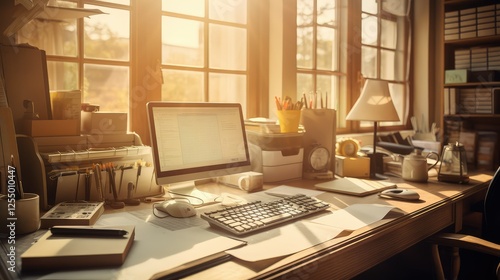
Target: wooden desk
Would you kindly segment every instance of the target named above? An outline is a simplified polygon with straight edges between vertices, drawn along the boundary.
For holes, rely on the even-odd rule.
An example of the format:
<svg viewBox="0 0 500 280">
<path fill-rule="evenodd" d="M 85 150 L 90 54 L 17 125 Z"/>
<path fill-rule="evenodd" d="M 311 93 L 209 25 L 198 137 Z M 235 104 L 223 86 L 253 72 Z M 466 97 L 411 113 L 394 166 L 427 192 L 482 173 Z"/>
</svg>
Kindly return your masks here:
<svg viewBox="0 0 500 280">
<path fill-rule="evenodd" d="M 380 198 L 376 195 L 360 197 L 331 193 L 320 194 L 319 198 L 331 203 L 333 209 L 341 209 L 356 203 L 383 204 L 396 206 L 398 210 L 390 213 L 387 217 L 380 221 L 355 231 L 338 237 L 290 256 L 280 259 L 255 263 L 248 263 L 235 259 L 189 276 L 187 279 L 257 279 L 287 277 L 296 277 L 300 279 L 346 279 L 351 278 L 365 271 L 416 244 L 433 234 L 454 225 L 454 230 L 460 230 L 462 223 L 462 216 L 467 211 L 470 200 L 476 200 L 484 197 L 491 175 L 480 174 L 471 177 L 471 182 L 467 185 L 459 185 L 439 182 L 434 178 L 430 178 L 429 183 L 410 183 L 399 179 L 395 179 L 399 187 L 417 190 L 422 198 L 420 202 L 407 202 Z M 241 191 L 213 183 L 201 186 L 199 188 L 213 193 L 230 192 L 241 195 Z M 302 180 L 285 183 L 289 186 L 312 189 L 316 182 Z M 2 269 L 3 279 L 16 279 L 16 274 L 5 271 L 5 260 L 6 254 L 2 252 Z M 6 250 L 6 242 L 2 239 L 2 249 Z M 110 213 L 118 210 L 107 209 Z M 266 184 L 266 189 L 274 186 Z M 148 203 L 142 207 L 151 207 Z M 20 249 L 16 254 L 21 255 Z M 138 208 L 127 208 L 130 210 Z"/>
<path fill-rule="evenodd" d="M 245 263 L 238 260 L 230 261 L 190 276 L 186 279 L 258 279 L 283 277 L 293 279 L 349 279 L 363 272 L 414 245 L 435 233 L 453 225 L 455 230 L 461 230 L 463 214 L 467 211 L 470 200 L 476 200 L 484 197 L 491 175 L 482 174 L 471 177 L 471 182 L 467 185 L 460 185 L 438 182 L 436 178 L 430 178 L 428 183 L 412 183 L 397 179 L 398 187 L 418 190 L 421 197 L 421 202 L 417 203 L 383 199 L 375 195 L 360 198 L 353 196 L 330 193 L 322 194 L 319 198 L 331 203 L 334 209 L 340 209 L 352 204 L 361 203 L 376 203 L 396 206 L 401 210 L 401 214 L 393 213 L 381 221 L 358 230 L 346 236 L 339 237 L 277 261 L 273 264 L 266 263 L 258 264 Z M 312 188 L 314 181 L 298 181 L 296 182 L 287 182 L 286 185 L 307 188 Z"/>
</svg>

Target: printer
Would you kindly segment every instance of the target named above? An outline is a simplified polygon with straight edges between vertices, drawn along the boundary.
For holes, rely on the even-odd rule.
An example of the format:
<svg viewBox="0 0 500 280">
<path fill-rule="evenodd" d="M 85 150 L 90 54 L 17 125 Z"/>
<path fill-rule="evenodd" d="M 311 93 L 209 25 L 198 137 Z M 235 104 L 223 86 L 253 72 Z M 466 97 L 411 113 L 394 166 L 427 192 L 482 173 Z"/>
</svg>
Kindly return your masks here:
<svg viewBox="0 0 500 280">
<path fill-rule="evenodd" d="M 263 173 L 263 181 L 268 183 L 284 181 L 302 178 L 303 160 L 303 149 L 302 138 L 304 133 L 300 130 L 296 133 L 282 133 L 274 131 L 268 131 L 247 126 L 246 129 L 247 136 L 252 168 L 253 171 Z"/>
</svg>

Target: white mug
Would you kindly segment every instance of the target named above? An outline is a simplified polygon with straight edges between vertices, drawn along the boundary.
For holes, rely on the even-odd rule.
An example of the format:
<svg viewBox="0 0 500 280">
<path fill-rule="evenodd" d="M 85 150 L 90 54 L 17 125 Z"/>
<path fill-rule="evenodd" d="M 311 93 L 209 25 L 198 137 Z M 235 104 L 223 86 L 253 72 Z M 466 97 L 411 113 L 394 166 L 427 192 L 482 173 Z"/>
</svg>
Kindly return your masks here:
<svg viewBox="0 0 500 280">
<path fill-rule="evenodd" d="M 0 197 L 0 232 L 5 233 L 9 236 L 14 236 L 18 234 L 25 234 L 33 232 L 39 229 L 40 224 L 39 195 L 32 193 L 24 193 L 24 199 L 11 199 L 7 196 Z"/>
</svg>

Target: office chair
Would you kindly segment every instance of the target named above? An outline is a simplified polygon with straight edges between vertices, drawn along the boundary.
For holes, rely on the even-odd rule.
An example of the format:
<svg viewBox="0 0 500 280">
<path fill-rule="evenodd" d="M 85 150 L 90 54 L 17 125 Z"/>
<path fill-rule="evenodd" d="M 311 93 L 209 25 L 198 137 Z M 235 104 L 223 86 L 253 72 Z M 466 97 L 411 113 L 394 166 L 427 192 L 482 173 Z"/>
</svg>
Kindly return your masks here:
<svg viewBox="0 0 500 280">
<path fill-rule="evenodd" d="M 432 243 L 432 252 L 434 263 L 436 267 L 436 275 L 437 279 L 445 279 L 438 246 L 444 246 L 453 248 L 453 256 L 451 272 L 452 274 L 449 279 L 500 279 L 500 168 L 499 166 L 489 185 L 484 201 L 482 227 L 482 232 L 480 237 L 469 235 L 454 233 L 439 233 L 427 239 Z M 467 266 L 466 261 L 472 261 Z M 461 254 L 459 256 L 459 249 Z"/>
</svg>

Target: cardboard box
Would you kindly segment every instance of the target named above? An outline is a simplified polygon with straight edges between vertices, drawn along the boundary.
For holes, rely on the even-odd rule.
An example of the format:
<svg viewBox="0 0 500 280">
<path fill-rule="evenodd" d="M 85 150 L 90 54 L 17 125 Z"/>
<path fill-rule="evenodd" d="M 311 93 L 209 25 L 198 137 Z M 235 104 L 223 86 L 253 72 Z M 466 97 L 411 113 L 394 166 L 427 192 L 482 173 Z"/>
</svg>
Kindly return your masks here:
<svg viewBox="0 0 500 280">
<path fill-rule="evenodd" d="M 347 157 L 336 155 L 336 165 L 335 169 L 337 175 L 344 177 L 366 178 L 370 177 L 370 158 L 366 157 Z"/>
<path fill-rule="evenodd" d="M 76 136 L 80 135 L 80 120 L 76 119 L 69 119 L 67 120 L 26 120 L 25 125 L 24 133 L 28 135 L 33 137 L 52 136 Z"/>
<path fill-rule="evenodd" d="M 113 112 L 103 112 L 100 111 L 96 112 L 81 112 L 81 127 L 82 133 L 89 134 L 123 134 L 127 133 L 127 113 Z"/>
<path fill-rule="evenodd" d="M 454 70 L 446 70 L 445 73 L 445 84 L 456 83 L 464 83 L 468 82 L 469 70 L 463 69 L 456 69 Z"/>
</svg>

